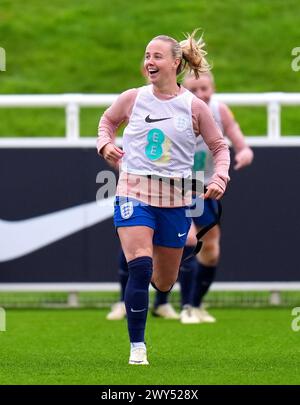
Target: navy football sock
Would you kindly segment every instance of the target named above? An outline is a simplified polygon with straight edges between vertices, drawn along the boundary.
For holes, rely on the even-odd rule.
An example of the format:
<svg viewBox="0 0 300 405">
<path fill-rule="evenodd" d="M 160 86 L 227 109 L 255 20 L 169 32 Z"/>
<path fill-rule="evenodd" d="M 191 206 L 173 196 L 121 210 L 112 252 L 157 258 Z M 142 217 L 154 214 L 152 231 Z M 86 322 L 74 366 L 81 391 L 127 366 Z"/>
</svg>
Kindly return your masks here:
<svg viewBox="0 0 300 405">
<path fill-rule="evenodd" d="M 183 254 L 183 258 L 180 269 L 179 276 L 179 280 L 181 292 L 181 304 L 183 308 L 186 305 L 191 305 L 191 297 L 193 282 L 197 268 L 198 264 L 196 257 L 192 256 L 188 259 L 184 261 L 184 257 L 188 257 L 194 250 L 194 246 L 185 246 Z"/>
<path fill-rule="evenodd" d="M 198 267 L 195 276 L 193 284 L 192 293 L 192 306 L 199 307 L 202 302 L 203 298 L 206 294 L 215 278 L 216 274 L 217 266 L 206 266 L 198 262 Z"/>
<path fill-rule="evenodd" d="M 168 297 L 170 292 L 165 292 L 159 291 L 157 290 L 155 294 L 154 309 L 161 305 L 163 305 L 167 303 L 168 301 Z"/>
<path fill-rule="evenodd" d="M 144 342 L 144 336 L 147 316 L 149 303 L 149 286 L 152 275 L 153 267 L 152 258 L 148 256 L 142 256 L 128 262 L 129 277 L 125 291 L 125 301 L 130 342 Z"/>
<path fill-rule="evenodd" d="M 189 259 L 186 260 L 184 259 L 193 253 L 195 247 L 190 245 L 184 247 L 181 265 L 179 275 L 179 280 L 181 292 L 181 303 L 182 307 L 186 305 L 191 305 L 191 297 L 193 282 L 198 263 L 196 258 L 193 254 Z"/>
<path fill-rule="evenodd" d="M 129 275 L 128 272 L 128 267 L 126 259 L 124 254 L 122 250 L 119 257 L 119 272 L 118 270 L 119 276 L 119 280 L 121 285 L 120 300 L 121 301 L 123 302 L 124 300 L 125 290 L 127 283 Z"/>
<path fill-rule="evenodd" d="M 189 260 L 194 260 L 192 259 L 196 256 L 193 256 L 190 258 L 186 260 L 185 260 L 188 256 L 192 254 L 195 248 L 195 246 L 187 245 L 188 246 L 184 246 L 183 252 L 182 256 L 181 265 L 183 265 L 187 262 L 189 262 Z"/>
</svg>

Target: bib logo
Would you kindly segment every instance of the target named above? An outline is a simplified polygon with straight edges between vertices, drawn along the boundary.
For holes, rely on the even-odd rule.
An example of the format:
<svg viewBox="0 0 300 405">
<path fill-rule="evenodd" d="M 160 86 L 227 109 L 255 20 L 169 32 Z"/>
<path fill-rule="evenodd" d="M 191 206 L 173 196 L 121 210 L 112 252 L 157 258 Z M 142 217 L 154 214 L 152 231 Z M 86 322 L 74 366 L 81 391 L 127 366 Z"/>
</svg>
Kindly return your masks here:
<svg viewBox="0 0 300 405">
<path fill-rule="evenodd" d="M 6 53 L 4 48 L 0 47 L 0 71 L 6 71 Z"/>
<path fill-rule="evenodd" d="M 153 161 L 159 159 L 163 154 L 163 144 L 165 140 L 165 136 L 163 132 L 159 129 L 156 128 L 152 129 L 148 132 L 147 139 L 148 143 L 147 143 L 145 151 L 146 155 L 149 159 Z"/>
<path fill-rule="evenodd" d="M 174 119 L 174 125 L 177 131 L 181 132 L 185 131 L 188 127 L 188 119 L 184 116 L 179 116 Z"/>
</svg>

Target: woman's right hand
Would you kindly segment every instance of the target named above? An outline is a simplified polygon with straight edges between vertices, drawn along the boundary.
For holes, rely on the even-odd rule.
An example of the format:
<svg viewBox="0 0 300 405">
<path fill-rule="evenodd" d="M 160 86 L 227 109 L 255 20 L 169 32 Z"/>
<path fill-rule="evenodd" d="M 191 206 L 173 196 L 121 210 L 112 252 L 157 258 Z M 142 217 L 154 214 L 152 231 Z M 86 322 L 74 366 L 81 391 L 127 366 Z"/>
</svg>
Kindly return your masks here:
<svg viewBox="0 0 300 405">
<path fill-rule="evenodd" d="M 116 166 L 120 159 L 123 157 L 124 153 L 122 150 L 112 143 L 107 143 L 102 149 L 101 153 L 105 160 L 110 164 L 114 166 Z"/>
</svg>

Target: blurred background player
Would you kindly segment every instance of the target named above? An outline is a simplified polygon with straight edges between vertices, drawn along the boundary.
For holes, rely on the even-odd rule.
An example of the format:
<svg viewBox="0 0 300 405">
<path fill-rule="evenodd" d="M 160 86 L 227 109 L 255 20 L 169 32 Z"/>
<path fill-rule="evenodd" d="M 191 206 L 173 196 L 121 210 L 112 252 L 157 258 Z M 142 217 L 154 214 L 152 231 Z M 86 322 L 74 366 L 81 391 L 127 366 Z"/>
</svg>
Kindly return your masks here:
<svg viewBox="0 0 300 405">
<path fill-rule="evenodd" d="M 169 319 L 181 319 L 181 323 L 215 322 L 215 318 L 204 309 L 202 302 L 216 276 L 216 272 L 220 254 L 220 227 L 216 226 L 203 237 L 203 246 L 197 257 L 193 256 L 187 260 L 183 260 L 180 268 L 179 279 L 181 294 L 181 304 L 182 310 L 179 315 L 168 301 L 168 293 L 156 292 L 153 311 L 154 315 Z M 235 165 L 233 169 L 237 170 L 250 164 L 253 159 L 253 152 L 247 145 L 244 137 L 231 111 L 225 104 L 212 99 L 215 89 L 214 78 L 211 71 L 200 75 L 197 80 L 193 74 L 186 75 L 183 85 L 198 97 L 208 104 L 218 125 L 224 134 L 231 142 L 235 152 Z M 195 224 L 191 226 L 184 252 L 183 258 L 188 256 L 193 252 L 196 242 L 196 234 L 199 229 L 213 221 L 217 207 L 215 202 L 207 200 L 204 203 L 204 211 L 202 216 L 198 218 L 192 218 Z M 127 263 L 121 251 L 119 261 L 119 275 L 121 287 L 121 294 L 120 301 L 113 305 L 111 310 L 107 316 L 108 320 L 120 320 L 126 316 L 124 301 L 124 293 L 128 277 Z M 213 162 L 211 153 L 201 137 L 197 141 L 197 148 L 194 159 L 194 171 L 202 170 L 205 174 L 205 183 L 208 184 L 213 172 Z"/>
<path fill-rule="evenodd" d="M 182 309 L 180 317 L 182 323 L 215 322 L 215 318 L 206 311 L 202 305 L 203 300 L 215 278 L 220 255 L 220 228 L 217 224 L 202 238 L 203 242 L 202 248 L 198 255 L 182 262 L 179 278 L 181 293 L 181 303 Z M 231 141 L 235 154 L 235 162 L 234 169 L 238 170 L 252 163 L 253 157 L 253 152 L 247 145 L 244 137 L 231 111 L 225 104 L 213 99 L 212 96 L 215 90 L 214 78 L 211 72 L 201 74 L 197 80 L 193 74 L 186 75 L 183 85 L 194 94 L 208 104 L 218 125 L 226 137 Z M 193 217 L 194 226 L 191 226 L 184 254 L 186 256 L 190 255 L 194 249 L 196 242 L 196 233 L 203 227 L 213 222 L 216 215 L 217 207 L 216 201 L 207 198 L 204 202 L 204 211 L 200 217 Z M 208 184 L 213 173 L 213 160 L 209 150 L 201 137 L 198 138 L 194 162 L 193 171 L 204 171 L 205 184 Z M 155 299 L 153 313 L 158 316 L 169 318 L 168 294 L 157 293 Z M 203 204 L 203 200 L 197 199 L 199 204 Z M 172 312 L 176 313 L 172 307 Z"/>
</svg>

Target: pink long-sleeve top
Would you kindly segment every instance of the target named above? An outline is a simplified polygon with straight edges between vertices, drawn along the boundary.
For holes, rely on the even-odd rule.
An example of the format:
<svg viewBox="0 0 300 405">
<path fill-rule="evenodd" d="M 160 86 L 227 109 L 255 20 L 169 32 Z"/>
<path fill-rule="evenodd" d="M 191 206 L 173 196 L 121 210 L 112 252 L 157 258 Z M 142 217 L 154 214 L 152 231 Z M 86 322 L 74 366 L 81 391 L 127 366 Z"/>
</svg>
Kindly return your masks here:
<svg viewBox="0 0 300 405">
<path fill-rule="evenodd" d="M 230 158 L 228 146 L 219 128 L 216 124 L 209 108 L 206 104 L 195 96 L 192 100 L 192 115 L 193 129 L 196 136 L 202 136 L 211 151 L 213 155 L 215 171 L 210 183 L 214 183 L 218 185 L 225 191 L 226 186 L 229 179 L 228 173 L 230 162 Z M 104 146 L 109 143 L 114 143 L 116 132 L 120 125 L 128 123 L 138 93 L 138 89 L 131 89 L 122 93 L 117 99 L 104 113 L 100 120 L 98 128 L 97 149 L 100 156 Z M 173 198 L 171 204 L 168 197 L 165 201 L 163 197 L 170 189 L 164 190 L 164 184 L 153 188 L 157 194 L 156 196 L 151 195 L 151 205 L 164 207 L 173 206 L 181 206 L 190 204 L 190 196 L 185 198 L 181 196 L 181 190 L 177 190 L 179 198 Z M 136 198 L 136 185 L 140 175 L 131 174 L 121 171 L 116 194 L 120 196 L 127 196 Z M 138 199 L 149 204 L 149 186 L 140 186 Z M 155 96 L 163 100 L 167 100 L 173 98 L 171 96 L 155 93 Z M 181 85 L 179 94 L 187 90 Z M 142 180 L 141 185 L 146 184 Z"/>
<path fill-rule="evenodd" d="M 239 125 L 235 119 L 233 114 L 226 104 L 220 102 L 219 107 L 225 136 L 232 142 L 232 145 L 236 153 L 248 147 L 244 136 L 241 130 Z"/>
</svg>

